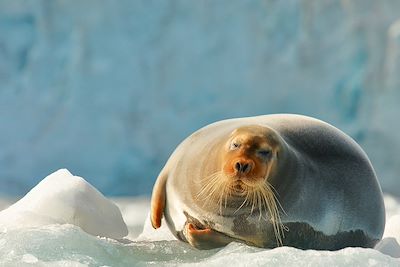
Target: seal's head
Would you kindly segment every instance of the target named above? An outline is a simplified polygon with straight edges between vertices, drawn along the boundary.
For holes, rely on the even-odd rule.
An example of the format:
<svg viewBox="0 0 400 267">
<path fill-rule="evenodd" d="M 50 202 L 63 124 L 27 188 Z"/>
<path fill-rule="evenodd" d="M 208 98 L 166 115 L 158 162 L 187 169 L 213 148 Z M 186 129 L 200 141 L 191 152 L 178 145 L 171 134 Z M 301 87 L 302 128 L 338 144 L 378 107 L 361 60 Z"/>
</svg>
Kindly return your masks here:
<svg viewBox="0 0 400 267">
<path fill-rule="evenodd" d="M 283 141 L 281 137 L 271 128 L 259 125 L 248 125 L 237 128 L 228 134 L 216 150 L 219 155 L 217 166 L 214 165 L 214 161 L 210 161 L 213 166 L 213 172 L 202 177 L 200 182 L 201 186 L 200 195 L 207 199 L 214 196 L 218 198 L 221 203 L 221 194 L 236 197 L 244 197 L 250 194 L 261 194 L 261 196 L 268 195 L 265 191 L 272 188 L 271 182 L 278 171 L 278 164 L 279 156 L 284 153 Z"/>
<path fill-rule="evenodd" d="M 246 189 L 250 189 L 254 187 L 259 187 L 266 183 L 273 174 L 277 165 L 277 156 L 281 147 L 277 134 L 269 128 L 257 125 L 250 125 L 241 127 L 234 130 L 230 135 L 225 145 L 222 155 L 222 165 L 223 174 L 230 180 L 229 184 L 232 189 L 232 193 L 237 194 L 246 193 Z"/>
<path fill-rule="evenodd" d="M 279 154 L 284 152 L 284 143 L 278 134 L 270 128 L 259 125 L 249 125 L 240 127 L 232 131 L 227 137 L 224 145 L 219 146 L 220 163 L 215 172 L 205 177 L 201 177 L 200 188 L 197 194 L 197 199 L 202 203 L 203 207 L 207 207 L 218 210 L 219 214 L 226 215 L 236 214 L 240 211 L 247 214 L 246 216 L 254 215 L 271 222 L 276 238 L 278 244 L 282 244 L 282 239 L 284 227 L 281 222 L 279 209 L 280 205 L 271 182 L 278 171 L 278 166 Z"/>
</svg>

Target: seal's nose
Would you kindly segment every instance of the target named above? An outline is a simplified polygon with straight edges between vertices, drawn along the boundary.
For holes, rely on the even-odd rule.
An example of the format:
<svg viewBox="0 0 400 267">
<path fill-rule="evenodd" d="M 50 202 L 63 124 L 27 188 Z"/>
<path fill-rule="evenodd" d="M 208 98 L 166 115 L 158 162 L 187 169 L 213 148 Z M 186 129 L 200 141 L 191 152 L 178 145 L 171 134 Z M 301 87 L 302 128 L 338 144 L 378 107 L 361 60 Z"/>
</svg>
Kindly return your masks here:
<svg viewBox="0 0 400 267">
<path fill-rule="evenodd" d="M 252 165 L 251 161 L 242 160 L 238 160 L 234 165 L 234 167 L 238 174 L 246 174 L 250 172 L 253 166 L 253 163 Z"/>
</svg>

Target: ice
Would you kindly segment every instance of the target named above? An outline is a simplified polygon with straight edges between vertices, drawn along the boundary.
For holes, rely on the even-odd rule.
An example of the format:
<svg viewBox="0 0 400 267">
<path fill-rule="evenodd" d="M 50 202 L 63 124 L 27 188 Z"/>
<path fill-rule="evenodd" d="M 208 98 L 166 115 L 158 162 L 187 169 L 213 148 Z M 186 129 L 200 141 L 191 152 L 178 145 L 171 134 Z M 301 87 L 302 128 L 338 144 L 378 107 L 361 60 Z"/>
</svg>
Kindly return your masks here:
<svg viewBox="0 0 400 267">
<path fill-rule="evenodd" d="M 384 234 L 383 239 L 375 248 L 383 253 L 391 256 L 394 257 L 400 258 L 400 214 L 398 215 L 393 216 L 387 221 Z"/>
<path fill-rule="evenodd" d="M 393 257 L 400 258 L 400 200 L 394 197 L 389 195 L 385 195 L 385 205 L 387 218 L 386 221 L 385 231 L 383 236 L 383 240 L 378 243 L 375 248 L 385 254 L 389 255 Z"/>
<path fill-rule="evenodd" d="M 400 214 L 397 215 L 393 216 L 392 216 L 386 224 L 385 232 L 384 233 L 384 237 L 394 237 L 400 245 Z"/>
<path fill-rule="evenodd" d="M 0 246 L 0 266 L 18 266 L 27 261 L 37 261 L 35 266 L 95 266 L 219 266 L 308 266 L 400 266 L 400 260 L 391 257 L 372 249 L 348 248 L 335 252 L 326 251 L 300 250 L 293 248 L 285 247 L 269 250 L 251 247 L 237 243 L 232 243 L 224 248 L 207 251 L 199 251 L 182 242 L 176 240 L 166 241 L 135 241 L 129 244 L 123 244 L 111 239 L 94 237 L 86 233 L 74 225 L 53 225 L 31 228 L 11 230 L 7 233 L 0 233 L 0 240 L 5 240 Z"/>
<path fill-rule="evenodd" d="M 37 263 L 38 261 L 38 259 L 34 256 L 31 254 L 24 254 L 22 258 L 22 262 L 27 263 Z"/>
<path fill-rule="evenodd" d="M 148 215 L 144 224 L 142 233 L 138 236 L 136 240 L 143 241 L 141 240 L 150 241 L 173 240 L 175 240 L 175 238 L 167 226 L 165 221 L 163 218 L 162 221 L 161 227 L 155 230 L 152 226 L 150 220 L 150 216 Z"/>
<path fill-rule="evenodd" d="M 239 243 L 232 243 L 221 249 L 202 251 L 193 248 L 186 243 L 176 240 L 163 220 L 161 229 L 153 230 L 149 218 L 149 201 L 148 197 L 138 198 L 114 198 L 130 231 L 128 238 L 120 242 L 109 234 L 110 229 L 104 228 L 102 238 L 91 231 L 90 227 L 97 227 L 87 217 L 94 216 L 98 221 L 109 220 L 112 216 L 100 217 L 105 214 L 96 214 L 103 208 L 106 213 L 118 208 L 82 179 L 72 175 L 66 170 L 61 170 L 47 177 L 36 187 L 22 199 L 7 209 L 0 212 L 0 221 L 3 225 L 0 229 L 0 266 L 14 267 L 21 266 L 97 266 L 236 266 L 332 266 L 400 266 L 399 249 L 397 245 L 399 236 L 400 218 L 400 200 L 385 194 L 385 202 L 388 219 L 384 239 L 375 249 L 349 248 L 337 251 L 300 250 L 288 247 L 282 247 L 270 250 L 252 247 Z M 89 205 L 94 209 L 84 208 L 78 214 L 92 223 L 86 224 L 72 223 L 69 210 L 78 209 L 71 199 L 76 199 L 79 205 Z M 85 203 L 82 202 L 82 193 L 86 194 Z M 142 229 L 138 238 L 136 232 L 138 228 Z M 29 219 L 23 224 L 21 218 Z M 26 217 L 26 211 L 30 211 L 30 216 Z M 3 204 L 6 205 L 6 201 L 2 199 Z M 22 214 L 20 218 L 17 214 Z"/>
<path fill-rule="evenodd" d="M 67 169 L 62 169 L 53 173 L 45 178 L 35 187 L 20 200 L 5 210 L 0 212 L 0 228 L 19 228 L 32 227 L 53 224 L 57 223 L 62 224 L 73 224 L 78 226 L 85 231 L 91 234 L 118 239 L 125 237 L 128 233 L 127 227 L 123 220 L 122 215 L 119 209 L 116 205 L 106 198 L 96 189 L 79 176 L 73 176 Z"/>
<path fill-rule="evenodd" d="M 76 226 L 64 224 L 66 225 L 51 225 L 32 228 L 10 230 L 7 234 L 1 233 L 0 239 L 5 241 L 4 245 L 0 246 L 0 266 L 18 266 L 19 263 L 26 259 L 27 254 L 32 255 L 28 258 L 37 258 L 39 263 L 43 263 L 65 261 L 72 261 L 91 266 L 126 266 L 149 265 L 155 262 L 176 262 L 176 260 L 187 261 L 195 255 L 186 256 L 190 251 L 197 254 L 195 250 L 184 244 L 178 241 L 142 242 L 136 242 L 129 244 L 123 244 L 111 239 L 94 237 L 86 233 Z M 199 252 L 195 258 L 199 258 L 208 254 L 210 252 Z"/>
<path fill-rule="evenodd" d="M 137 238 L 139 234 L 143 233 L 143 224 L 146 219 L 148 215 L 148 212 L 150 208 L 150 202 L 148 197 L 144 196 L 142 197 L 121 197 L 113 199 L 113 200 L 117 205 L 121 211 L 125 223 L 127 224 L 129 232 L 127 239 L 132 239 Z"/>
<path fill-rule="evenodd" d="M 400 258 L 400 247 L 398 241 L 393 237 L 384 237 L 375 247 L 375 249 L 383 253 L 384 254 L 391 256 L 395 258 Z"/>
</svg>

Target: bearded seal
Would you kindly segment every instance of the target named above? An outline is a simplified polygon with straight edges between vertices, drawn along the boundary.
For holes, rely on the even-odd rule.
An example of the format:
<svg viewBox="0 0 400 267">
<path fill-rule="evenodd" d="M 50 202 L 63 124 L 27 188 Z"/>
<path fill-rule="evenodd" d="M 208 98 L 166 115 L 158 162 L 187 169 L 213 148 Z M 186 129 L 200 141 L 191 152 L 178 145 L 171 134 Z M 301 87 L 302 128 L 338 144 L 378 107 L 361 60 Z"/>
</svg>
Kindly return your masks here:
<svg viewBox="0 0 400 267">
<path fill-rule="evenodd" d="M 153 188 L 150 219 L 154 228 L 160 227 L 163 214 L 172 233 L 179 239 L 186 242 L 199 249 L 209 249 L 223 246 L 232 241 L 236 241 L 259 247 L 272 248 L 279 246 L 290 246 L 303 249 L 336 250 L 346 247 L 372 247 L 382 238 L 385 222 L 385 213 L 381 189 L 372 166 L 366 154 L 354 140 L 338 129 L 323 121 L 301 115 L 287 114 L 276 114 L 224 120 L 209 125 L 193 133 L 176 148 L 159 175 Z"/>
</svg>

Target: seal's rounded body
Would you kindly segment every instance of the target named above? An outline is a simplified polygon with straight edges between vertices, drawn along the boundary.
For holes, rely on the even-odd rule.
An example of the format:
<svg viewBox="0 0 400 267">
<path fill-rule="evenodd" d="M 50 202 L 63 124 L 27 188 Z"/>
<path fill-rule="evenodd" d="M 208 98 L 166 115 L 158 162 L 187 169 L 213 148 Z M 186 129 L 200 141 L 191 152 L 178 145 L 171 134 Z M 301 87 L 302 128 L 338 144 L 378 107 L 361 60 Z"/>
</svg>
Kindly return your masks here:
<svg viewBox="0 0 400 267">
<path fill-rule="evenodd" d="M 278 114 L 220 121 L 207 126 L 195 132 L 179 145 L 169 159 L 157 180 L 153 192 L 151 217 L 154 228 L 160 227 L 162 213 L 164 213 L 167 224 L 176 237 L 199 248 L 209 248 L 221 246 L 232 241 L 239 241 L 255 246 L 271 248 L 282 245 L 306 249 L 321 249 L 334 250 L 349 246 L 372 247 L 382 238 L 385 221 L 382 193 L 372 166 L 367 156 L 357 143 L 338 129 L 322 121 L 300 115 Z M 257 190 L 259 184 L 268 184 L 268 191 Z M 217 183 L 222 180 L 230 180 L 222 185 Z M 213 174 L 223 173 L 222 177 Z"/>
</svg>

